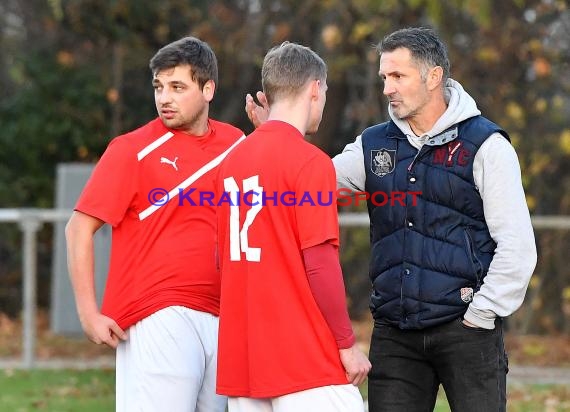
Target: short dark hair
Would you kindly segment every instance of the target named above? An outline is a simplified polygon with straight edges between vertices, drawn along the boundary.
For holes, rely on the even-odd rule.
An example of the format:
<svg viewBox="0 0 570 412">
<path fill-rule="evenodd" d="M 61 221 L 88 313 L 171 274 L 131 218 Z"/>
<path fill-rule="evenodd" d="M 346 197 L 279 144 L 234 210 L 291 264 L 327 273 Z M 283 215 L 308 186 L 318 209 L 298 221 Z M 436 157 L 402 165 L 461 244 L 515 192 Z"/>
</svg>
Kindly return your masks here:
<svg viewBox="0 0 570 412">
<path fill-rule="evenodd" d="M 412 58 L 418 63 L 424 77 L 427 73 L 427 69 L 437 66 L 443 67 L 443 77 L 442 82 L 444 86 L 446 81 L 450 76 L 450 62 L 448 56 L 447 48 L 432 29 L 423 27 L 413 27 L 398 30 L 388 35 L 378 44 L 376 48 L 379 54 L 393 51 L 399 48 L 405 48 L 410 50 Z"/>
<path fill-rule="evenodd" d="M 189 65 L 191 69 L 191 74 L 192 80 L 197 82 L 201 89 L 207 81 L 212 80 L 216 85 L 218 82 L 218 73 L 217 60 L 213 51 L 207 43 L 195 37 L 188 36 L 168 44 L 160 49 L 152 58 L 149 65 L 152 72 L 153 76 L 159 72 L 166 69 L 170 69 L 180 65 Z"/>
</svg>

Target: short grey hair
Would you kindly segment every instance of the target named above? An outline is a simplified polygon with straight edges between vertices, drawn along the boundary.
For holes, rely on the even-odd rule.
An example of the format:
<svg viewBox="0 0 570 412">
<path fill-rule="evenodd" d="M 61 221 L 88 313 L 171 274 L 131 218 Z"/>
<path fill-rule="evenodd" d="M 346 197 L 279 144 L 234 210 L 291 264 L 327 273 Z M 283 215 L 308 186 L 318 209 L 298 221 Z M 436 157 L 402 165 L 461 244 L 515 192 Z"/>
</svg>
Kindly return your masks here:
<svg viewBox="0 0 570 412">
<path fill-rule="evenodd" d="M 447 48 L 432 29 L 421 27 L 415 28 L 406 28 L 398 30 L 388 35 L 377 45 L 376 49 L 380 55 L 384 52 L 391 52 L 399 48 L 405 48 L 410 50 L 412 58 L 418 65 L 423 79 L 425 81 L 429 69 L 438 66 L 442 67 L 443 73 L 442 84 L 445 85 L 447 80 L 450 76 L 450 62 L 448 56 Z"/>
</svg>

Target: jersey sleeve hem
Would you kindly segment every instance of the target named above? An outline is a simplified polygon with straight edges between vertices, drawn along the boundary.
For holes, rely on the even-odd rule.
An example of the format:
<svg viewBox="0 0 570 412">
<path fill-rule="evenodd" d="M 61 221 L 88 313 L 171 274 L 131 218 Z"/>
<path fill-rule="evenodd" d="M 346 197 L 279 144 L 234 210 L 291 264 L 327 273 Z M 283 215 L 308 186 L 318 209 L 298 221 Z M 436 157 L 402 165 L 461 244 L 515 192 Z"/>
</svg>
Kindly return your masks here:
<svg viewBox="0 0 570 412">
<path fill-rule="evenodd" d="M 107 224 L 111 225 L 112 227 L 116 227 L 120 222 L 120 220 L 110 218 L 110 217 L 103 212 L 101 211 L 93 211 L 88 208 L 80 206 L 77 206 L 72 210 L 80 212 L 84 214 L 100 220 Z"/>
</svg>

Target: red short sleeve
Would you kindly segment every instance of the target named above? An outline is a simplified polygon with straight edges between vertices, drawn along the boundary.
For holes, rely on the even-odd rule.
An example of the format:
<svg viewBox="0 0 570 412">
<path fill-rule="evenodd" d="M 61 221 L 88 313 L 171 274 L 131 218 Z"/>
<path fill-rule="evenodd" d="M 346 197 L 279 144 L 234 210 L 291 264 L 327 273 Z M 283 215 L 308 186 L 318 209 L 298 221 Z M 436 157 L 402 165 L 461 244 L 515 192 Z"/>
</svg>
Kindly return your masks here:
<svg viewBox="0 0 570 412">
<path fill-rule="evenodd" d="M 76 210 L 97 218 L 113 226 L 117 226 L 123 219 L 131 204 L 136 193 L 137 169 L 138 171 L 136 154 L 129 147 L 128 142 L 117 138 L 112 141 L 95 167 L 92 174 L 83 190 L 75 207 Z"/>
</svg>

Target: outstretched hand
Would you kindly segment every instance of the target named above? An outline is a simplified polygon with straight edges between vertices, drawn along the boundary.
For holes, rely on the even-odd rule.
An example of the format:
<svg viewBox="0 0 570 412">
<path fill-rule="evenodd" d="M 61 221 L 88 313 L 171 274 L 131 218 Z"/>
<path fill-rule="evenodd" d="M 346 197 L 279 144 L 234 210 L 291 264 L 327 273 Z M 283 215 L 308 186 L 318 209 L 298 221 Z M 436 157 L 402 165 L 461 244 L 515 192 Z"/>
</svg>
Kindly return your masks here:
<svg viewBox="0 0 570 412">
<path fill-rule="evenodd" d="M 245 111 L 249 119 L 255 128 L 256 128 L 267 120 L 269 115 L 269 105 L 266 97 L 264 93 L 260 91 L 256 92 L 256 97 L 261 105 L 258 105 L 253 98 L 251 94 L 246 94 L 245 103 Z"/>
</svg>

